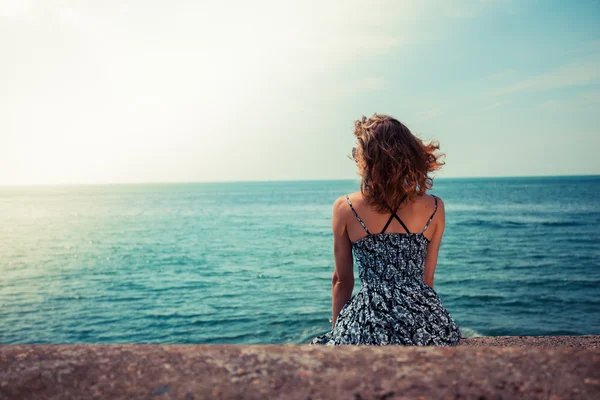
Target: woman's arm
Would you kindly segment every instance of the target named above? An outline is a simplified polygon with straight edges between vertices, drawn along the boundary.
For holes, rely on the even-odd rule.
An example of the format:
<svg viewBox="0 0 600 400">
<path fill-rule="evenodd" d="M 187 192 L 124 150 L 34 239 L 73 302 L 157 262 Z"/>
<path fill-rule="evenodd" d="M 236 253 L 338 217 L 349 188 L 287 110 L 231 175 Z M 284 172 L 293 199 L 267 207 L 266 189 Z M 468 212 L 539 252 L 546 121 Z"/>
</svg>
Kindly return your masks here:
<svg viewBox="0 0 600 400">
<path fill-rule="evenodd" d="M 354 286 L 354 278 L 352 248 L 351 242 L 348 236 L 346 225 L 346 213 L 349 208 L 344 195 L 336 200 L 333 207 L 332 226 L 334 245 L 334 255 L 335 267 L 332 279 L 332 329 L 334 328 L 339 313 L 347 301 L 350 300 Z"/>
<path fill-rule="evenodd" d="M 435 215 L 430 224 L 429 230 L 433 224 L 434 231 L 430 243 L 428 244 L 424 270 L 424 280 L 432 289 L 434 284 L 434 274 L 438 259 L 439 250 L 445 226 L 445 208 L 442 199 L 438 197 L 438 208 Z"/>
</svg>

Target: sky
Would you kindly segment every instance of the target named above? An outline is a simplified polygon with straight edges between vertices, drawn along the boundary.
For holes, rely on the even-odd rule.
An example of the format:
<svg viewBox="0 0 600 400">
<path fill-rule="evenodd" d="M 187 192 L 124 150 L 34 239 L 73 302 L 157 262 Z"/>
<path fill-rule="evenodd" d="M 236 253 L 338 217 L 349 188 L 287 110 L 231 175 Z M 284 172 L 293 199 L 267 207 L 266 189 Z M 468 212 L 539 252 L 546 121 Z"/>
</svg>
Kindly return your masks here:
<svg viewBox="0 0 600 400">
<path fill-rule="evenodd" d="M 0 0 L 0 185 L 332 179 L 356 179 L 356 167 L 348 157 L 354 144 L 353 123 L 363 115 L 389 114 L 400 120 L 424 141 L 438 140 L 446 163 L 435 177 L 474 177 L 600 174 L 600 1 L 458 0 L 437 1 L 277 0 L 229 1 Z"/>
</svg>

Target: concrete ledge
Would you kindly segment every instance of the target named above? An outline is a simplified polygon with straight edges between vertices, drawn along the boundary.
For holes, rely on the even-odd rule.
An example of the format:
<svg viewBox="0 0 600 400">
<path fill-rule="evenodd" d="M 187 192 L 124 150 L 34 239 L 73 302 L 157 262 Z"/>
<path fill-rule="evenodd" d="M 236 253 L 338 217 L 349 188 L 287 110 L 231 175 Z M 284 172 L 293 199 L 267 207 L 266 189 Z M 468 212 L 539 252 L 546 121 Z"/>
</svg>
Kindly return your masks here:
<svg viewBox="0 0 600 400">
<path fill-rule="evenodd" d="M 464 339 L 460 342 L 459 346 L 483 346 L 506 347 L 542 347 L 553 348 L 562 347 L 575 348 L 600 349 L 600 335 L 582 335 L 580 336 L 494 336 L 496 337 L 489 336 Z"/>
<path fill-rule="evenodd" d="M 566 337 L 510 337 L 465 339 L 458 347 L 377 346 L 233 345 L 0 345 L 0 399 L 303 399 L 459 399 L 471 398 L 516 399 L 600 399 L 600 353 L 597 336 Z M 512 343 L 510 347 L 488 346 L 485 341 Z M 560 342 L 570 347 L 556 347 Z M 529 347 L 533 343 L 546 345 Z"/>
</svg>

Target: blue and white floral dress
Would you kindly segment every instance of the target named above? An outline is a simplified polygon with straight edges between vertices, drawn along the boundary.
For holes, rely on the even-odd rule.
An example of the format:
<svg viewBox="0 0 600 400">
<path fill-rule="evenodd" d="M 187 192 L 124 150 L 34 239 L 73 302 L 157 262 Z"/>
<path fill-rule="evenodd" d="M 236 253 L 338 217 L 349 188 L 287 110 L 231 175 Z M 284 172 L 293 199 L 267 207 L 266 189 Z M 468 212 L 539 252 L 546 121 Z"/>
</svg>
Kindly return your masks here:
<svg viewBox="0 0 600 400">
<path fill-rule="evenodd" d="M 368 234 L 351 245 L 359 267 L 361 287 L 342 308 L 332 330 L 309 341 L 308 345 L 414 345 L 425 346 L 429 345 L 450 346 L 458 345 L 461 338 L 461 330 L 441 301 L 436 291 L 423 281 L 425 258 L 429 240 L 423 235 L 437 211 L 438 200 L 435 196 L 435 209 L 421 233 L 411 233 L 394 211 L 382 232 L 371 234 L 354 209 L 348 195 L 345 196 L 356 217 Z M 405 229 L 405 233 L 385 233 L 392 218 L 396 218 Z"/>
</svg>

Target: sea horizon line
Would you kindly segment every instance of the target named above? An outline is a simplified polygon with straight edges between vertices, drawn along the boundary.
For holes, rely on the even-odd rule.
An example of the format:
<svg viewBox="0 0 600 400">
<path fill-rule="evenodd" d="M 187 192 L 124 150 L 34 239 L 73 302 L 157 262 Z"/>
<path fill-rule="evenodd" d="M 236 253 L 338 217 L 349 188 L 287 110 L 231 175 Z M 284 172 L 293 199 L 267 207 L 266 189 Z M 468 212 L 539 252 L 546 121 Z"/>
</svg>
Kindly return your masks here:
<svg viewBox="0 0 600 400">
<path fill-rule="evenodd" d="M 4 184 L 0 183 L 0 188 L 47 187 L 82 186 L 106 186 L 129 185 L 180 185 L 213 184 L 270 183 L 292 183 L 296 182 L 300 183 L 317 182 L 346 182 L 353 181 L 360 182 L 359 178 L 309 178 L 305 179 L 261 179 L 239 180 L 192 181 L 142 181 L 120 182 L 84 182 L 62 183 L 28 183 Z M 573 174 L 551 175 L 510 175 L 488 176 L 463 176 L 441 177 L 433 177 L 434 181 L 473 180 L 514 179 L 540 179 L 563 178 L 591 178 L 600 177 L 600 174 Z"/>
</svg>

